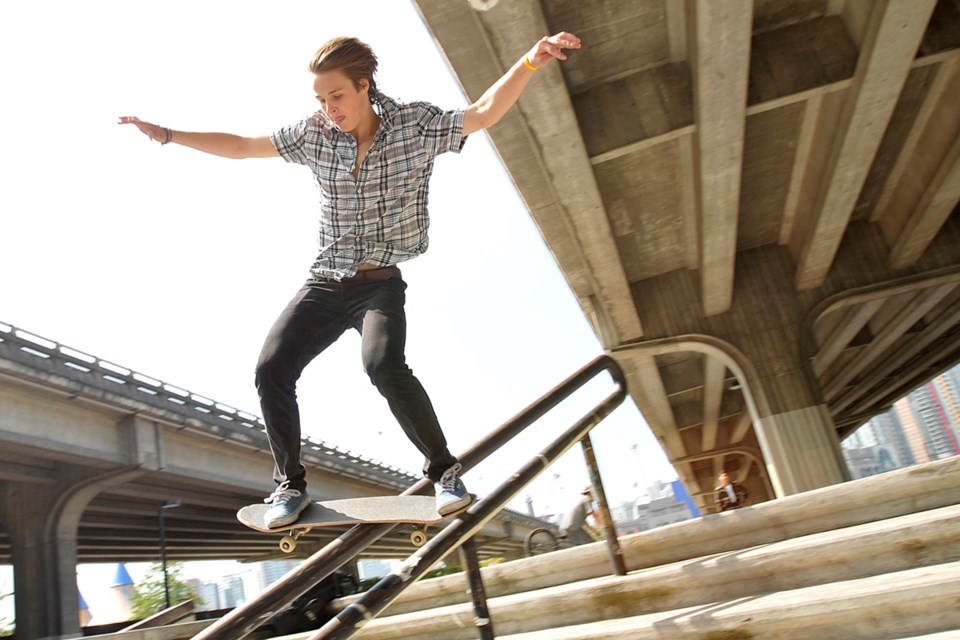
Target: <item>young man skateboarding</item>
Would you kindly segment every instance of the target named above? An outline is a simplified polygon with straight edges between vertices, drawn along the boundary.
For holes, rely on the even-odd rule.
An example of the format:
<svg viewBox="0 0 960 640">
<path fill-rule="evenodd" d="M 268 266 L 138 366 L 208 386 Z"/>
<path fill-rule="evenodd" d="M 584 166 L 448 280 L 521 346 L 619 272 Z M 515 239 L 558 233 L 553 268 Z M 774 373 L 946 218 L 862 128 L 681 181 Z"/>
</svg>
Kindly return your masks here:
<svg viewBox="0 0 960 640">
<path fill-rule="evenodd" d="M 399 103 L 377 90 L 376 82 L 377 59 L 370 47 L 354 38 L 335 38 L 319 48 L 309 65 L 321 110 L 266 137 L 243 137 L 230 134 L 177 131 L 129 117 L 120 117 L 120 124 L 131 124 L 160 144 L 174 143 L 226 158 L 280 158 L 310 167 L 320 192 L 319 252 L 306 282 L 276 321 L 265 340 L 256 369 L 256 385 L 275 463 L 276 490 L 265 501 L 272 505 L 265 518 L 269 528 L 294 523 L 310 501 L 306 489 L 306 471 L 300 460 L 301 428 L 295 386 L 305 366 L 351 327 L 361 333 L 363 367 L 411 441 L 425 455 L 424 474 L 435 483 L 437 512 L 444 515 L 466 507 L 473 500 L 459 477 L 460 463 L 450 452 L 428 395 L 405 362 L 405 284 L 397 264 L 421 254 L 427 249 L 428 185 L 436 155 L 449 151 L 460 152 L 468 135 L 496 124 L 515 103 L 536 70 L 555 58 L 566 60 L 564 49 L 580 48 L 580 39 L 566 32 L 542 38 L 474 103 L 464 109 L 445 111 L 428 103 Z"/>
</svg>

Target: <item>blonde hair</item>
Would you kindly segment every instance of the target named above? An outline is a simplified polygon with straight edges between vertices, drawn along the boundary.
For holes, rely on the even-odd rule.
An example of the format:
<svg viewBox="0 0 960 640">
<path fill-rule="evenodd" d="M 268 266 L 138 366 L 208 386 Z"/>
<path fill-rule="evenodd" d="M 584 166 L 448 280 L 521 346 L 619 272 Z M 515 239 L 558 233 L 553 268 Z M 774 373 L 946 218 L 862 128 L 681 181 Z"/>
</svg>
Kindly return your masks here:
<svg viewBox="0 0 960 640">
<path fill-rule="evenodd" d="M 340 70 L 352 81 L 356 89 L 361 89 L 360 80 L 368 79 L 370 87 L 369 94 L 371 102 L 375 102 L 376 84 L 374 77 L 378 64 L 377 58 L 370 46 L 353 37 L 338 37 L 330 40 L 321 46 L 315 53 L 308 66 L 311 72 L 315 74 L 326 71 Z"/>
</svg>

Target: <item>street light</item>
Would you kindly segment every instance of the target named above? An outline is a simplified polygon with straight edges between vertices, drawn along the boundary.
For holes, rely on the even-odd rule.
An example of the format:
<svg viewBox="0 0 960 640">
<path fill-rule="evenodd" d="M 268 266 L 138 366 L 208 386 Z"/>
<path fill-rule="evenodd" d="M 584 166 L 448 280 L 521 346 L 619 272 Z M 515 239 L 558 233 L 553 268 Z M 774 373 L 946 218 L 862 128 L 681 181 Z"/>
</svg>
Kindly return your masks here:
<svg viewBox="0 0 960 640">
<path fill-rule="evenodd" d="M 166 549 L 166 541 L 164 517 L 166 509 L 175 508 L 181 506 L 181 500 L 178 498 L 172 498 L 164 501 L 158 511 L 158 515 L 160 539 L 161 562 L 164 584 L 165 608 L 168 609 L 171 607 L 170 599 L 169 584 L 167 572 Z"/>
</svg>

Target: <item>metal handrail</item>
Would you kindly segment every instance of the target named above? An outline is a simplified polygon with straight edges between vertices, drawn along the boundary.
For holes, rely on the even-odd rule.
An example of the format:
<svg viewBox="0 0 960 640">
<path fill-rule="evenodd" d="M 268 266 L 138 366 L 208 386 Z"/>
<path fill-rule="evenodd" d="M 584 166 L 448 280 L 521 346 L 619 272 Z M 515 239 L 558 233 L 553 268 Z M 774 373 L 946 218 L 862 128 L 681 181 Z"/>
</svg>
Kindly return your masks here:
<svg viewBox="0 0 960 640">
<path fill-rule="evenodd" d="M 376 615 L 436 562 L 461 545 L 504 509 L 507 503 L 548 466 L 586 436 L 590 430 L 617 407 L 626 398 L 626 381 L 622 370 L 613 358 L 603 354 L 554 388 L 464 453 L 460 459 L 464 471 L 473 468 L 603 371 L 609 372 L 617 385 L 617 389 L 488 496 L 477 502 L 440 531 L 434 538 L 408 558 L 400 570 L 385 577 L 357 601 L 346 608 L 318 632 L 311 640 L 349 637 L 360 623 Z M 289 604 L 307 590 L 353 559 L 368 546 L 391 531 L 397 524 L 361 524 L 353 527 L 264 590 L 257 598 L 237 608 L 197 635 L 192 640 L 238 640 L 255 629 L 260 618 Z M 415 495 L 425 492 L 432 483 L 424 477 L 400 495 Z M 615 538 L 607 543 L 616 544 Z"/>
</svg>

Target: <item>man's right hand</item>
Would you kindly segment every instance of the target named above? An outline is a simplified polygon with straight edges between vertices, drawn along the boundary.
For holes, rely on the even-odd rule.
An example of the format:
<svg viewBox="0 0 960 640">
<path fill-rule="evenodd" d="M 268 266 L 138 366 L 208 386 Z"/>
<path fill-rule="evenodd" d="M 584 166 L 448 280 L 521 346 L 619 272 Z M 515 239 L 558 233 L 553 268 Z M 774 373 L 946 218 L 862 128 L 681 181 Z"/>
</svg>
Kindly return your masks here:
<svg viewBox="0 0 960 640">
<path fill-rule="evenodd" d="M 136 117 L 128 116 L 124 116 L 119 118 L 118 124 L 133 124 L 144 134 L 152 140 L 162 143 L 169 142 L 168 137 L 168 129 L 148 122 L 145 122 Z"/>
</svg>

